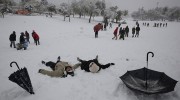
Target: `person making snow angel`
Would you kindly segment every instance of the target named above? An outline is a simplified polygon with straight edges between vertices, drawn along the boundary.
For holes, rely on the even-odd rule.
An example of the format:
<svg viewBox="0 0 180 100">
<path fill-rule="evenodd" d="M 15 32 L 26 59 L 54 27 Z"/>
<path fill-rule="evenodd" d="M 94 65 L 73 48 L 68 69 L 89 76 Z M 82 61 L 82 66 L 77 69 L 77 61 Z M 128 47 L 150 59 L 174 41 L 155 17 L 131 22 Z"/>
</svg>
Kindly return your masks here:
<svg viewBox="0 0 180 100">
<path fill-rule="evenodd" d="M 98 73 L 101 69 L 105 69 L 111 66 L 112 65 L 116 65 L 113 63 L 109 63 L 104 65 L 99 63 L 98 60 L 98 56 L 96 56 L 96 58 L 92 60 L 88 60 L 88 61 L 80 59 L 79 56 L 77 59 L 80 63 L 81 61 L 81 67 L 80 65 L 81 69 L 81 70 L 85 70 L 87 72 Z"/>
<path fill-rule="evenodd" d="M 53 71 L 49 71 L 44 69 L 39 69 L 38 73 L 39 71 L 39 73 L 53 77 L 67 77 L 69 75 L 74 76 L 74 70 L 80 66 L 80 63 L 78 63 L 73 66 L 68 63 L 69 62 L 60 61 L 60 56 L 57 58 L 57 62 L 56 63 L 51 61 L 48 62 L 42 61 L 42 64 L 46 65 L 46 66 L 51 68 L 52 70 Z"/>
</svg>

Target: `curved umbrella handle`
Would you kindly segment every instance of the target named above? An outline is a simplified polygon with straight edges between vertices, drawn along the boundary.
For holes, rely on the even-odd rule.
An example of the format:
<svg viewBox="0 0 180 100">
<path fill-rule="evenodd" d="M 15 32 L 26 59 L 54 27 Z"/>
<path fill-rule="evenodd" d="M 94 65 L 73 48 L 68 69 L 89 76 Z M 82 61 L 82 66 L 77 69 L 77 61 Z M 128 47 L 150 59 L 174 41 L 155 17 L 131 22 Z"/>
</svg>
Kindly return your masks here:
<svg viewBox="0 0 180 100">
<path fill-rule="evenodd" d="M 13 61 L 10 63 L 10 67 L 12 67 L 12 65 L 14 62 L 19 70 L 20 70 L 19 66 L 18 66 L 17 62 Z"/>
<path fill-rule="evenodd" d="M 147 64 L 147 68 L 148 66 L 148 55 L 151 53 L 152 55 L 152 57 L 154 57 L 154 53 L 153 52 L 148 52 L 147 55 L 147 60 L 146 58 Z"/>
</svg>

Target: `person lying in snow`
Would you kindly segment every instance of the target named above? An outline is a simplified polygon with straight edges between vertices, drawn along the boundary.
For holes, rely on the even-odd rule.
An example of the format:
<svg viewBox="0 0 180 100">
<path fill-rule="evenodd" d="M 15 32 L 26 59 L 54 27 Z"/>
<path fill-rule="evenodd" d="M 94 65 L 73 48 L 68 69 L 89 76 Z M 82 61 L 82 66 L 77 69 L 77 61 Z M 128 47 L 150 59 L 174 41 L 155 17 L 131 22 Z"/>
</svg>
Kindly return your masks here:
<svg viewBox="0 0 180 100">
<path fill-rule="evenodd" d="M 74 75 L 74 70 L 80 66 L 80 63 L 78 63 L 73 66 L 68 63 L 69 62 L 60 61 L 60 55 L 57 59 L 57 62 L 56 63 L 51 61 L 48 62 L 42 61 L 42 64 L 46 65 L 46 66 L 51 68 L 52 70 L 53 71 L 48 71 L 44 69 L 39 69 L 38 73 L 39 71 L 39 73 L 53 77 L 67 77 L 67 75 L 75 76 Z"/>
<path fill-rule="evenodd" d="M 103 65 L 98 62 L 98 57 L 97 55 L 95 59 L 86 61 L 81 59 L 78 57 L 77 59 L 80 63 L 81 61 L 81 66 L 80 66 L 82 70 L 85 70 L 87 72 L 97 73 L 98 72 L 102 69 L 105 69 L 111 66 L 112 65 L 116 65 L 114 63 L 110 63 Z"/>
</svg>

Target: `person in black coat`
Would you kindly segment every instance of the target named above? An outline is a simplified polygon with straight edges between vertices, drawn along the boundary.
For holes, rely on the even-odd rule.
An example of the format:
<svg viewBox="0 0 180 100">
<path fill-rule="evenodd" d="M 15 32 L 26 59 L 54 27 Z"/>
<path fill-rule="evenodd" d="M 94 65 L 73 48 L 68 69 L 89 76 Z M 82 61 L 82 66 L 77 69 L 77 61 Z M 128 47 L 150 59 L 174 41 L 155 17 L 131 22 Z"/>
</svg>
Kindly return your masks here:
<svg viewBox="0 0 180 100">
<path fill-rule="evenodd" d="M 85 61 L 87 60 L 83 60 L 78 57 L 77 59 L 80 63 L 81 61 L 81 67 L 80 65 L 81 69 L 81 70 L 85 70 L 87 72 L 98 73 L 101 69 L 105 69 L 111 66 L 112 65 L 116 65 L 113 63 L 108 63 L 104 65 L 99 63 L 98 60 L 98 56 L 96 56 L 96 58 L 91 60 Z"/>
<path fill-rule="evenodd" d="M 134 26 L 132 29 L 132 37 L 134 37 L 135 31 L 136 30 Z"/>
<path fill-rule="evenodd" d="M 136 28 L 136 33 L 135 37 L 139 37 L 139 34 L 140 28 L 138 24 Z"/>
<path fill-rule="evenodd" d="M 129 28 L 130 27 L 126 26 L 125 30 L 125 34 L 128 38 L 129 31 Z"/>
<path fill-rule="evenodd" d="M 20 39 L 20 44 L 22 44 L 23 45 L 25 41 L 24 34 L 25 33 L 21 32 Z"/>
<path fill-rule="evenodd" d="M 14 30 L 13 32 L 9 37 L 9 39 L 11 43 L 10 44 L 11 49 L 13 44 L 14 48 L 16 48 L 15 44 L 16 38 L 16 32 Z"/>
<path fill-rule="evenodd" d="M 123 39 L 124 41 L 125 29 L 124 27 L 122 30 L 121 28 L 120 35 L 119 39 Z"/>
</svg>

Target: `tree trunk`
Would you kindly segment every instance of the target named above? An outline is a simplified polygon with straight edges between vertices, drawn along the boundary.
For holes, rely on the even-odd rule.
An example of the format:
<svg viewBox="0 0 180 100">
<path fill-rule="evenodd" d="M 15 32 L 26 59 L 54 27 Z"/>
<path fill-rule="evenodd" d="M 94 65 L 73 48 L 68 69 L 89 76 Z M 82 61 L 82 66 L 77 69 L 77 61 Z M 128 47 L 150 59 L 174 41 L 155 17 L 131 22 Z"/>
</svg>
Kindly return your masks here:
<svg viewBox="0 0 180 100">
<path fill-rule="evenodd" d="M 91 23 L 92 11 L 90 14 L 89 23 Z"/>
<path fill-rule="evenodd" d="M 66 15 L 64 15 L 64 22 L 66 18 Z"/>
<path fill-rule="evenodd" d="M 70 21 L 70 14 L 69 16 L 69 23 Z"/>
</svg>

